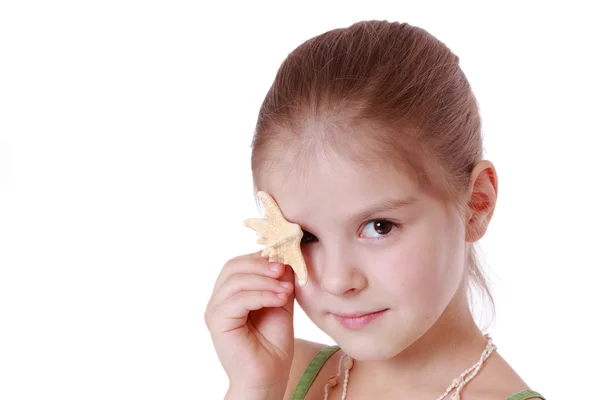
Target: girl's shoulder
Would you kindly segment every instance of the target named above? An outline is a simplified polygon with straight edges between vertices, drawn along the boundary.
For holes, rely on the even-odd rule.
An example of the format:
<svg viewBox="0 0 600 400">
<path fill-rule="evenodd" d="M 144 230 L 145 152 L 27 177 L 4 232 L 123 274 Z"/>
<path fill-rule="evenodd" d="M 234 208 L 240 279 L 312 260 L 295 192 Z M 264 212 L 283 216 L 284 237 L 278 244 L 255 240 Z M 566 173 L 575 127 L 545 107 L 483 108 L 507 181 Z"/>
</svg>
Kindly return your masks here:
<svg viewBox="0 0 600 400">
<path fill-rule="evenodd" d="M 294 356 L 288 381 L 286 392 L 284 399 L 291 399 L 294 392 L 297 388 L 301 378 L 308 372 L 307 369 L 310 364 L 321 370 L 313 372 L 309 379 L 310 386 L 323 387 L 328 376 L 332 375 L 336 372 L 335 367 L 336 363 L 325 363 L 329 358 L 333 359 L 339 357 L 337 350 L 337 346 L 329 346 L 325 344 L 313 342 L 296 338 L 294 344 Z M 310 399 L 310 389 L 305 399 Z M 322 360 L 316 358 L 323 358 Z"/>
</svg>

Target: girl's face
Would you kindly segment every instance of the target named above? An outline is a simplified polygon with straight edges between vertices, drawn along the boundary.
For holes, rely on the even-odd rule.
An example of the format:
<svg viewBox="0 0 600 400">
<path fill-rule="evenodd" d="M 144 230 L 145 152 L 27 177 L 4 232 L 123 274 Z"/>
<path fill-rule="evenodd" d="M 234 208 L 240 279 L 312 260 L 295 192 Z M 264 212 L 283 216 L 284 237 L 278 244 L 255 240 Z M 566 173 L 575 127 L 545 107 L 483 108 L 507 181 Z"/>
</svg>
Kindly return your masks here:
<svg viewBox="0 0 600 400">
<path fill-rule="evenodd" d="M 308 270 L 308 284 L 304 287 L 296 286 L 296 300 L 312 321 L 353 357 L 360 360 L 375 360 L 388 359 L 398 354 L 428 331 L 446 308 L 461 285 L 465 262 L 465 225 L 460 216 L 442 202 L 421 191 L 417 183 L 388 166 L 358 167 L 340 156 L 332 154 L 326 161 L 315 156 L 301 171 L 289 169 L 290 164 L 261 177 L 259 189 L 269 192 L 278 203 L 284 215 L 289 221 L 299 224 L 305 232 L 302 247 Z"/>
</svg>

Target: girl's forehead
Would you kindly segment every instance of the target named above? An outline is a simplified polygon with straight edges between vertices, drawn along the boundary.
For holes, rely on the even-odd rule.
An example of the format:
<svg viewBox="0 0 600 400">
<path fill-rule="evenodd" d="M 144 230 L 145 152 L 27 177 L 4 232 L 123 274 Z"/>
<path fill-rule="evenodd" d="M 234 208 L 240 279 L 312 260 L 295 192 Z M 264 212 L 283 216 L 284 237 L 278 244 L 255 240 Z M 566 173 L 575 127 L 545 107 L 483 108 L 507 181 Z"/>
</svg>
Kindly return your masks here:
<svg viewBox="0 0 600 400">
<path fill-rule="evenodd" d="M 329 178 L 333 180 L 350 176 L 356 179 L 370 181 L 383 175 L 393 175 L 392 178 L 402 181 L 408 181 L 416 176 L 414 161 L 409 162 L 405 151 L 383 139 L 384 129 L 378 126 L 357 123 L 343 128 L 330 124 L 310 122 L 297 131 L 282 130 L 279 134 L 279 139 L 262 148 L 261 179 L 266 176 L 271 181 L 287 182 L 291 180 L 297 185 L 321 184 L 324 179 L 313 178 Z"/>
<path fill-rule="evenodd" d="M 393 182 L 397 185 L 408 186 L 416 185 L 412 172 L 406 165 L 400 165 L 400 161 L 365 153 L 361 159 L 353 154 L 340 149 L 328 149 L 318 151 L 300 151 L 292 149 L 277 152 L 267 163 L 267 168 L 261 168 L 258 180 L 274 186 L 290 185 L 294 186 L 311 187 L 331 184 L 332 182 L 341 184 L 346 183 L 352 188 L 363 185 L 370 186 Z"/>
<path fill-rule="evenodd" d="M 419 194 L 419 186 L 407 173 L 403 173 L 392 166 L 384 163 L 373 163 L 360 165 L 343 157 L 332 155 L 328 158 L 314 158 L 305 163 L 291 160 L 281 162 L 261 174 L 258 178 L 258 189 L 268 192 L 273 196 L 288 219 L 293 220 L 310 213 L 348 213 L 361 208 L 365 205 L 395 199 L 416 198 Z"/>
</svg>

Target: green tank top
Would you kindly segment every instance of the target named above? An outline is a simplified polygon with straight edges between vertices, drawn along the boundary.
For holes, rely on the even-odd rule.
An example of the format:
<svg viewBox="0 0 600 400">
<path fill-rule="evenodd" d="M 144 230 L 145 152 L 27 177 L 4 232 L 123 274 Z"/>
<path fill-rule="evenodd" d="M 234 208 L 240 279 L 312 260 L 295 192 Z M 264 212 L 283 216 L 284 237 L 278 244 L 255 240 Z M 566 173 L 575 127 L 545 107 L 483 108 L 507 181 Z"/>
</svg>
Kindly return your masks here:
<svg viewBox="0 0 600 400">
<path fill-rule="evenodd" d="M 291 400 L 303 400 L 310 387 L 314 381 L 317 375 L 328 359 L 341 348 L 338 346 L 326 346 L 315 355 L 301 377 L 292 395 Z M 538 398 L 544 400 L 546 399 L 535 391 L 529 390 L 523 390 L 508 397 L 506 400 L 525 400 Z"/>
</svg>

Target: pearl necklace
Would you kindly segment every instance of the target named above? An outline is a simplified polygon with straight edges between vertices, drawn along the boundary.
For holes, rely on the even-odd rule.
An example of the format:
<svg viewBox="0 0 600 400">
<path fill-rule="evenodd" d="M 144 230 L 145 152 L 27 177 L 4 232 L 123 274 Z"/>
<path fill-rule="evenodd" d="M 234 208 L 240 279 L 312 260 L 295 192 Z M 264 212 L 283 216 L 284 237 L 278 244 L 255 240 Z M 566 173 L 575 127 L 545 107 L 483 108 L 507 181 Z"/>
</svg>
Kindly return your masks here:
<svg viewBox="0 0 600 400">
<path fill-rule="evenodd" d="M 486 347 L 482 353 L 479 361 L 465 371 L 458 377 L 453 380 L 451 384 L 441 396 L 435 400 L 442 400 L 453 391 L 454 392 L 450 400 L 460 400 L 460 393 L 464 386 L 476 376 L 483 364 L 496 348 L 490 336 L 486 335 L 488 342 Z M 347 390 L 349 377 L 349 373 L 354 364 L 354 360 L 351 357 L 344 353 L 340 359 L 338 366 L 338 374 L 330 377 L 324 387 L 325 393 L 324 400 L 328 400 L 329 389 L 337 386 L 342 366 L 344 367 L 345 371 L 341 400 L 345 400 L 347 395 Z"/>
</svg>

